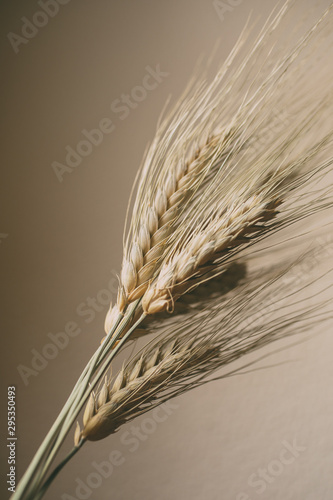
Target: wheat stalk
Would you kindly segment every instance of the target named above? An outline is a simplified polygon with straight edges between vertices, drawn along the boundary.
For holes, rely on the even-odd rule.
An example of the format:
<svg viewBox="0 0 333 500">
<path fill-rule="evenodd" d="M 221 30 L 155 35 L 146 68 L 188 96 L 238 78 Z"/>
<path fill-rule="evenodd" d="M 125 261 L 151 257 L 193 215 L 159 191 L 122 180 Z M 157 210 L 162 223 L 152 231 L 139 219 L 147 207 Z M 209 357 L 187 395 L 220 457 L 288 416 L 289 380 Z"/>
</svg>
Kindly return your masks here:
<svg viewBox="0 0 333 500">
<path fill-rule="evenodd" d="M 242 330 L 244 304 L 259 307 L 258 290 L 276 286 L 277 281 L 262 271 L 262 281 L 251 278 L 251 274 L 234 284 L 235 299 L 209 300 L 206 312 L 190 307 L 182 324 L 173 325 L 166 337 L 158 337 L 161 328 L 171 324 L 163 319 L 163 311 L 173 312 L 188 293 L 204 291 L 204 284 L 218 276 L 223 281 L 237 258 L 247 261 L 258 251 L 258 244 L 273 233 L 332 206 L 332 184 L 325 179 L 333 163 L 332 153 L 333 135 L 330 119 L 332 111 L 332 79 L 328 69 L 330 61 L 321 44 L 331 38 L 333 4 L 313 26 L 299 36 L 297 29 L 286 44 L 276 43 L 281 35 L 282 20 L 293 10 L 288 0 L 282 7 L 275 9 L 252 44 L 246 28 L 227 60 L 218 70 L 214 79 L 209 81 L 205 73 L 193 79 L 177 105 L 160 120 L 155 137 L 145 156 L 133 189 L 136 193 L 128 228 L 126 222 L 124 236 L 124 255 L 116 305 L 110 308 L 105 325 L 107 336 L 86 366 L 65 405 L 37 453 L 13 496 L 14 500 L 39 499 L 67 460 L 80 448 L 85 440 L 113 432 L 123 422 L 143 412 L 147 402 L 149 407 L 164 400 L 160 390 L 166 389 L 166 399 L 200 383 L 202 376 L 293 329 L 296 319 L 287 315 L 284 324 L 268 323 L 259 331 L 249 326 Z M 93 392 L 115 356 L 127 340 L 139 333 L 153 332 L 157 341 L 125 367 L 116 383 L 105 382 L 96 398 Z M 75 448 L 47 479 L 52 462 L 67 434 L 87 400 L 82 432 L 77 426 Z M 269 129 L 274 109 L 285 111 L 285 116 L 268 141 L 262 142 L 262 133 Z M 303 309 L 299 315 L 311 321 Z M 195 343 L 190 340 L 200 328 Z M 223 331 L 217 328 L 223 318 Z M 248 281 L 257 287 L 252 289 Z"/>
</svg>

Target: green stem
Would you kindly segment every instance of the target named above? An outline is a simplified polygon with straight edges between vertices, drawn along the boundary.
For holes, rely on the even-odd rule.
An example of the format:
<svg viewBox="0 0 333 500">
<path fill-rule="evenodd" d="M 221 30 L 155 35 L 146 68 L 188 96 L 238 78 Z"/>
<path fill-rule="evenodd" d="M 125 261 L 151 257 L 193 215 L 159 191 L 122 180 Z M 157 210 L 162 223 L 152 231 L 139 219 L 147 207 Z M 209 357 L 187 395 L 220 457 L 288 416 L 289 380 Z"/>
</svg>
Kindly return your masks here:
<svg viewBox="0 0 333 500">
<path fill-rule="evenodd" d="M 70 407 L 71 403 L 76 391 L 83 379 L 88 365 L 87 365 L 78 380 L 64 406 L 35 455 L 29 466 L 18 485 L 14 494 L 10 499 L 15 500 L 24 499 L 24 494 L 29 492 L 31 481 L 39 476 L 39 467 L 52 444 L 53 444 L 60 427 Z"/>
<path fill-rule="evenodd" d="M 93 389 L 99 381 L 101 376 L 109 366 L 112 360 L 133 332 L 143 320 L 146 316 L 143 313 L 137 321 L 120 340 L 118 345 L 112 351 L 105 350 L 104 362 L 102 364 L 102 358 L 100 364 L 101 368 L 95 378 L 94 382 L 87 389 L 81 398 L 78 404 L 68 416 L 58 438 L 59 448 L 70 429 L 82 407 L 90 395 Z M 43 484 L 42 488 L 38 494 L 37 499 L 34 495 L 33 500 L 37 500 L 41 499 L 43 495 L 59 471 L 56 474 L 52 473 L 48 480 Z M 52 447 L 52 451 L 44 467 L 45 473 L 46 473 L 57 451 Z M 128 322 L 125 322 L 122 329 L 117 335 L 121 334 Z M 54 470 L 56 471 L 59 466 L 63 467 L 62 463 Z M 68 459 L 66 462 L 73 456 L 70 454 Z M 107 353 L 110 356 L 106 357 Z M 48 486 L 45 488 L 44 488 L 46 484 Z"/>
<path fill-rule="evenodd" d="M 70 427 L 84 404 L 92 389 L 88 386 L 91 378 L 99 369 L 103 360 L 119 338 L 124 329 L 131 320 L 139 301 L 138 299 L 126 313 L 125 317 L 119 316 L 114 326 L 107 336 L 103 344 L 99 347 L 85 367 L 60 413 L 35 455 L 33 459 L 21 480 L 11 500 L 36 499 L 36 493 L 46 474 L 55 455 L 70 429 Z M 114 349 L 114 356 L 118 352 L 123 343 Z M 100 377 L 99 375 L 94 382 L 93 387 L 96 385 Z M 133 327 L 129 330 L 133 332 Z"/>
<path fill-rule="evenodd" d="M 56 454 L 67 435 L 76 418 L 89 397 L 91 392 L 97 384 L 108 365 L 123 345 L 123 342 L 114 347 L 114 345 L 119 338 L 126 327 L 131 320 L 136 308 L 137 303 L 134 303 L 130 314 L 126 315 L 120 323 L 119 328 L 114 336 L 110 340 L 110 345 L 105 345 L 107 340 L 101 345 L 98 351 L 99 356 L 93 355 L 94 361 L 88 373 L 87 383 L 82 385 L 80 390 L 73 402 L 69 410 L 55 442 L 48 456 L 42 471 L 42 475 L 45 476 Z M 135 323 L 127 333 L 127 338 L 144 318 L 142 317 Z M 104 363 L 102 369 L 100 368 L 103 361 L 109 352 L 111 355 L 107 363 Z M 90 380 L 93 375 L 95 376 L 93 381 Z"/>
<path fill-rule="evenodd" d="M 51 484 L 56 477 L 63 468 L 69 461 L 79 450 L 85 442 L 83 438 L 70 452 L 59 464 L 54 470 L 42 487 L 35 498 L 35 500 L 40 500 L 44 495 Z"/>
</svg>

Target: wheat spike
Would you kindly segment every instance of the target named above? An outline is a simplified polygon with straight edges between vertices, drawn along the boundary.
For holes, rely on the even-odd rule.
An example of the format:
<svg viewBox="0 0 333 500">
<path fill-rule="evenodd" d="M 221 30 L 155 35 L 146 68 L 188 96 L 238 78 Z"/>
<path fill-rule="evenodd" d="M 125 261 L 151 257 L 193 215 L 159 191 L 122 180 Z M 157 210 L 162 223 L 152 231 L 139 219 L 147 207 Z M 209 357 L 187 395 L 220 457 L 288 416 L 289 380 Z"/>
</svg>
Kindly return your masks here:
<svg viewBox="0 0 333 500">
<path fill-rule="evenodd" d="M 193 194 L 200 177 L 203 177 L 216 159 L 218 148 L 218 142 L 217 138 L 207 140 L 206 144 L 197 150 L 194 157 L 170 170 L 166 178 L 157 189 L 152 202 L 146 200 L 147 208 L 137 224 L 137 234 L 132 236 L 132 242 L 128 253 L 125 249 L 125 254 L 121 276 L 121 283 L 125 291 L 127 301 L 131 302 L 142 297 L 154 272 L 156 265 L 165 251 L 166 243 L 186 203 Z"/>
<path fill-rule="evenodd" d="M 96 412 L 85 424 L 80 437 L 92 441 L 102 439 L 115 432 L 121 425 L 172 397 L 201 384 L 216 370 L 251 352 L 285 336 L 303 333 L 320 319 L 327 320 L 332 318 L 332 312 L 322 313 L 327 303 L 315 292 L 309 288 L 308 296 L 300 301 L 298 295 L 299 289 L 295 283 L 295 274 L 298 266 L 302 269 L 302 263 L 316 254 L 317 250 L 305 255 L 291 265 L 285 265 L 273 270 L 257 271 L 251 273 L 249 279 L 224 295 L 219 295 L 208 303 L 207 308 L 188 315 L 185 319 L 162 331 L 158 339 L 150 343 L 135 355 L 120 371 L 113 383 L 104 382 L 101 393 L 108 387 L 108 398 L 101 404 L 97 404 Z M 311 277 L 307 276 L 303 284 L 305 289 L 312 284 Z"/>
<path fill-rule="evenodd" d="M 174 372 L 177 362 L 187 363 L 188 368 L 191 361 L 194 362 L 194 356 L 187 356 L 186 354 L 190 347 L 190 343 L 183 345 L 177 350 L 177 340 L 171 340 L 158 347 L 147 355 L 139 357 L 132 365 L 125 368 L 120 372 L 115 382 L 110 391 L 108 400 L 105 404 L 98 407 L 95 415 L 85 422 L 84 427 L 81 433 L 82 438 L 90 440 L 97 440 L 102 439 L 112 433 L 119 427 L 120 423 L 114 416 L 116 411 L 122 423 L 126 421 L 126 406 L 132 402 L 132 395 L 136 402 L 143 398 L 145 399 L 152 386 L 163 383 Z M 196 353 L 195 360 L 198 361 L 201 357 Z M 207 351 L 201 353 L 201 356 L 207 356 Z M 122 381 L 121 385 L 118 380 Z"/>
<path fill-rule="evenodd" d="M 146 314 L 153 314 L 171 308 L 178 297 L 192 287 L 191 279 L 203 274 L 215 264 L 216 272 L 220 273 L 226 268 L 224 262 L 230 258 L 236 247 L 240 247 L 247 242 L 246 236 L 250 234 L 252 238 L 270 227 L 261 223 L 272 220 L 275 216 L 278 202 L 268 203 L 260 203 L 257 197 L 253 197 L 247 202 L 231 208 L 224 213 L 222 217 L 217 217 L 205 225 L 203 230 L 193 236 L 187 245 L 175 252 L 171 260 L 164 264 L 154 284 L 146 290 L 143 300 L 143 309 Z"/>
<path fill-rule="evenodd" d="M 131 235 L 131 241 L 127 243 L 124 253 L 117 303 L 109 309 L 105 322 L 105 332 L 109 331 L 119 313 L 123 312 L 127 304 L 132 302 L 143 296 L 149 282 L 166 250 L 167 242 L 188 202 L 203 182 L 209 171 L 217 168 L 223 155 L 223 134 L 218 137 L 207 138 L 205 144 L 195 150 L 189 160 L 182 160 L 170 166 L 163 179 L 159 179 L 160 187 L 145 199 L 145 209 L 137 221 Z"/>
<path fill-rule="evenodd" d="M 333 135 L 329 122 L 329 112 L 332 108 L 332 86 L 324 64 L 319 65 L 317 75 L 313 75 L 318 83 L 315 94 L 311 78 L 311 57 L 327 34 L 331 19 L 331 9 L 327 10 L 316 24 L 295 42 L 293 47 L 280 45 L 275 48 L 273 38 L 291 4 L 287 2 L 268 21 L 251 48 L 241 57 L 246 37 L 242 36 L 232 53 L 210 84 L 202 79 L 189 87 L 182 99 L 160 125 L 152 145 L 148 150 L 141 169 L 131 222 L 124 249 L 124 258 L 117 304 L 110 308 L 105 321 L 105 330 L 107 334 L 128 303 L 136 298 L 144 297 L 136 313 L 154 314 L 164 310 L 172 311 L 178 298 L 200 282 L 223 272 L 239 253 L 271 233 L 327 207 L 332 201 L 328 190 L 314 191 L 312 186 L 329 172 L 333 160 L 329 152 Z M 270 129 L 272 115 L 279 120 L 266 144 L 262 142 L 262 133 Z M 301 192 L 308 189 L 308 198 Z"/>
</svg>

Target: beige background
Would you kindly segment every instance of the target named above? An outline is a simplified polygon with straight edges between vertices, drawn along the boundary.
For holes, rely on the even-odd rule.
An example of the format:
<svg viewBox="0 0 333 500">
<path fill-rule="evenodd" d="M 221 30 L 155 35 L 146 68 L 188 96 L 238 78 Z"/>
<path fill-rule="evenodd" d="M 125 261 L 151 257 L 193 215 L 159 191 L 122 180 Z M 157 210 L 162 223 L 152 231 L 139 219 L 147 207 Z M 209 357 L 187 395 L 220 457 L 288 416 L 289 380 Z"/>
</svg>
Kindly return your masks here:
<svg viewBox="0 0 333 500">
<path fill-rule="evenodd" d="M 264 19 L 276 1 L 243 0 L 220 21 L 211 1 L 72 1 L 60 7 L 58 14 L 15 54 L 6 36 L 8 32 L 20 33 L 23 17 L 31 18 L 39 8 L 37 2 L 15 0 L 1 5 L 2 54 L 5 70 L 2 77 L 3 94 L 1 212 L 0 234 L 9 235 L 0 239 L 0 261 L 2 277 L 2 401 L 6 402 L 6 385 L 17 385 L 18 444 L 17 455 L 19 474 L 23 473 L 34 452 L 49 428 L 85 363 L 101 339 L 107 306 L 100 304 L 91 322 L 77 312 L 78 306 L 103 290 L 120 267 L 122 248 L 122 232 L 128 195 L 147 142 L 153 137 L 156 122 L 169 93 L 176 98 L 186 84 L 199 55 L 209 54 L 217 39 L 221 38 L 220 59 L 227 56 L 250 12 Z M 333 496 L 333 407 L 332 384 L 333 380 L 331 331 L 326 330 L 304 343 L 261 364 L 268 368 L 218 382 L 196 390 L 176 400 L 177 408 L 133 453 L 121 441 L 122 434 L 130 431 L 132 423 L 103 442 L 87 445 L 67 467 L 46 495 L 46 499 L 60 499 L 65 492 L 75 497 L 76 478 L 84 481 L 94 469 L 91 463 L 106 461 L 112 450 L 120 450 L 125 460 L 88 498 L 118 500 L 189 499 L 193 500 L 242 499 L 269 499 L 330 500 Z M 62 184 L 58 181 L 51 166 L 54 161 L 64 162 L 66 145 L 74 147 L 82 138 L 81 130 L 95 128 L 103 118 L 112 118 L 115 128 L 71 174 L 65 174 Z M 31 376 L 25 386 L 17 370 L 19 364 L 31 367 L 32 348 L 40 352 L 49 341 L 47 334 L 61 332 L 69 321 L 76 321 L 81 331 L 37 376 Z M 110 110 L 111 102 L 141 83 L 148 65 L 157 66 L 170 75 L 122 120 Z M 305 448 L 293 463 L 285 466 L 261 495 L 248 484 L 248 478 L 278 458 L 285 441 L 297 443 Z M 298 2 L 299 16 L 303 15 L 308 6 L 315 6 L 319 13 L 330 1 Z M 6 489 L 2 486 L 1 498 L 6 498 Z M 146 416 L 137 421 L 143 426 Z"/>
</svg>

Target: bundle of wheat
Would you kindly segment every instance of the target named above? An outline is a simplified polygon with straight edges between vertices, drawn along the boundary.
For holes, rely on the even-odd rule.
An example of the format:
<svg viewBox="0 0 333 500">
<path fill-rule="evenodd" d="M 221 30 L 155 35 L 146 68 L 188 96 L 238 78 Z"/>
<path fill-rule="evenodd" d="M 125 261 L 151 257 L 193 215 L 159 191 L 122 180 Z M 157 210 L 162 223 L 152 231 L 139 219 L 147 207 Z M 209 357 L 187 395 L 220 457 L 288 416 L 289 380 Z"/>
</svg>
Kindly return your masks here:
<svg viewBox="0 0 333 500">
<path fill-rule="evenodd" d="M 332 206 L 332 186 L 327 177 L 333 162 L 333 133 L 330 118 L 333 110 L 332 81 L 323 44 L 331 39 L 333 5 L 308 31 L 299 25 L 284 43 L 278 43 L 284 23 L 293 12 L 290 0 L 273 12 L 255 39 L 250 44 L 251 32 L 246 27 L 228 58 L 210 82 L 204 73 L 193 79 L 178 103 L 159 123 L 154 141 L 148 149 L 133 188 L 135 194 L 129 226 L 125 231 L 123 261 L 116 304 L 110 307 L 105 323 L 106 337 L 87 365 L 62 411 L 13 496 L 14 500 L 40 498 L 59 471 L 87 440 L 99 440 L 116 431 L 122 424 L 166 400 L 207 381 L 215 370 L 266 344 L 289 334 L 304 332 L 313 322 L 328 319 L 323 308 L 326 304 L 319 293 L 311 306 L 299 302 L 298 292 L 312 282 L 310 277 L 291 289 L 286 278 L 305 257 L 290 259 L 287 264 L 279 253 L 274 254 L 275 266 L 260 264 L 253 267 L 256 254 L 273 256 L 272 238 L 293 225 Z M 123 367 L 115 379 L 104 377 L 114 358 L 128 339 L 152 333 L 153 339 Z M 47 479 L 51 464 L 65 437 L 87 400 L 82 427 L 77 424 L 74 449 Z M 102 384 L 97 396 L 92 392 L 102 378 Z M 283 118 L 271 129 L 278 111 Z M 265 130 L 270 130 L 269 139 L 262 141 Z M 260 321 L 249 320 L 259 312 Z"/>
</svg>

